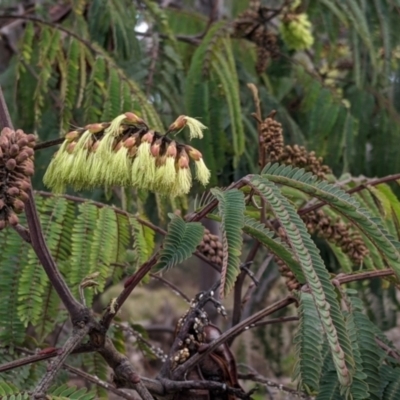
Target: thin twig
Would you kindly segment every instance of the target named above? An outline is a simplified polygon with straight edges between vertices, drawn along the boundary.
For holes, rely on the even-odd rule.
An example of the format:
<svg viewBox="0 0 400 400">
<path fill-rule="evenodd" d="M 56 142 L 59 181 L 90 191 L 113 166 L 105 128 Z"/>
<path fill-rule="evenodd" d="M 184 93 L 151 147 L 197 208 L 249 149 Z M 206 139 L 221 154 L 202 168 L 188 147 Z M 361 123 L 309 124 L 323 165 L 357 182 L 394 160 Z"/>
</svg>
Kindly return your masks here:
<svg viewBox="0 0 400 400">
<path fill-rule="evenodd" d="M 59 351 L 56 359 L 52 361 L 46 373 L 42 378 L 38 384 L 33 392 L 32 397 L 39 399 L 46 395 L 47 391 L 58 372 L 63 365 L 66 359 L 77 346 L 78 346 L 89 331 L 91 325 L 84 325 L 81 327 L 74 327 L 73 333 L 68 339 L 61 350 Z"/>
<path fill-rule="evenodd" d="M 312 399 L 306 393 L 298 391 L 282 384 L 276 383 L 261 375 L 259 373 L 249 366 L 240 364 L 239 366 L 244 367 L 251 372 L 245 373 L 239 373 L 238 376 L 241 379 L 246 380 L 250 380 L 256 382 L 261 383 L 269 387 L 275 388 L 281 391 L 283 391 L 297 397 L 304 399 Z"/>
<path fill-rule="evenodd" d="M 138 398 L 120 389 L 116 388 L 110 384 L 101 380 L 96 376 L 91 375 L 79 369 L 64 363 L 63 368 L 72 373 L 84 379 L 85 380 L 105 389 L 108 391 L 113 393 L 122 398 L 130 400 L 135 400 Z"/>
<path fill-rule="evenodd" d="M 84 308 L 73 296 L 69 288 L 57 268 L 53 258 L 46 244 L 41 227 L 32 192 L 32 190 L 27 191 L 29 198 L 25 205 L 25 209 L 32 247 L 41 263 L 50 281 L 70 315 L 71 319 L 74 321 L 81 319 Z M 1 86 L 0 87 L 0 128 L 8 127 L 13 129 L 11 118 L 6 104 Z M 26 231 L 22 237 L 25 240 Z"/>
<path fill-rule="evenodd" d="M 382 341 L 380 338 L 376 337 L 375 336 L 375 340 L 379 347 L 383 350 L 390 356 L 396 360 L 400 362 L 400 355 L 398 350 L 392 348 Z"/>
<path fill-rule="evenodd" d="M 187 303 L 190 303 L 190 298 L 186 295 L 175 285 L 161 276 L 156 274 L 150 273 L 150 277 L 161 282 L 166 286 L 168 287 L 180 297 L 184 299 Z"/>
</svg>

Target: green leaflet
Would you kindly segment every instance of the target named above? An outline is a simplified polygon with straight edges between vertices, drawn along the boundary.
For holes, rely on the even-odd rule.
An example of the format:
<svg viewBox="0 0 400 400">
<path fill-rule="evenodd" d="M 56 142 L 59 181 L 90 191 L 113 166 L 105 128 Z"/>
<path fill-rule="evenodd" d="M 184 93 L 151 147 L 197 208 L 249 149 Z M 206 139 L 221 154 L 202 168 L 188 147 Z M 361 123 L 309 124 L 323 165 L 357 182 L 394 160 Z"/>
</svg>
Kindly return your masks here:
<svg viewBox="0 0 400 400">
<path fill-rule="evenodd" d="M 94 121 L 100 120 L 103 100 L 103 96 L 105 92 L 104 82 L 106 81 L 106 67 L 104 59 L 101 57 L 97 57 L 93 66 L 92 65 L 92 70 L 85 88 L 84 103 L 83 102 L 84 113 L 84 117 L 85 121 L 96 122 Z"/>
<path fill-rule="evenodd" d="M 80 82 L 79 70 L 81 66 L 80 61 L 81 54 L 84 50 L 79 42 L 75 38 L 70 38 L 67 59 L 60 57 L 58 59 L 61 76 L 61 88 L 60 93 L 62 108 L 61 116 L 62 116 L 61 128 L 67 128 L 72 118 L 72 113 L 76 104 L 77 95 L 81 89 Z"/>
<path fill-rule="evenodd" d="M 19 302 L 18 309 L 18 315 L 26 328 L 30 322 L 35 325 L 42 319 L 44 293 L 48 280 L 45 272 L 32 247 L 30 247 L 27 252 L 27 261 L 23 267 L 19 280 L 18 295 Z M 40 220 L 43 232 L 45 233 L 49 233 L 54 215 L 47 215 L 40 211 L 43 211 L 44 200 L 41 199 L 35 204 L 40 213 Z"/>
<path fill-rule="evenodd" d="M 384 357 L 383 358 L 384 353 L 378 346 L 376 342 L 373 327 L 374 326 L 368 318 L 363 312 L 364 306 L 358 297 L 350 297 L 350 301 L 352 306 L 352 311 L 351 315 L 355 329 L 352 330 L 353 334 L 357 336 L 354 339 L 353 348 L 355 342 L 359 350 L 359 354 L 361 358 L 362 370 L 364 376 L 360 378 L 367 384 L 368 390 L 368 399 L 373 400 L 380 400 L 380 388 L 381 378 L 379 370 Z M 356 397 L 354 391 L 353 395 L 355 400 L 358 398 L 362 399 L 366 397 Z"/>
<path fill-rule="evenodd" d="M 104 121 L 110 121 L 114 118 L 121 113 L 122 108 L 121 85 L 121 81 L 116 70 L 111 68 L 108 72 L 109 76 L 108 75 L 107 90 L 108 92 L 105 101 L 102 117 L 101 119 Z M 129 109 L 125 110 L 128 111 Z"/>
<path fill-rule="evenodd" d="M 135 269 L 137 268 L 149 259 L 154 249 L 155 242 L 154 241 L 154 236 L 155 232 L 146 226 L 140 223 L 139 218 L 131 216 L 129 219 L 130 228 L 132 233 L 133 241 L 134 265 Z"/>
<path fill-rule="evenodd" d="M 23 399 L 29 399 L 29 396 L 28 392 L 22 391 L 21 391 L 14 385 L 12 383 L 0 380 L 0 393 L 1 399 L 15 399 L 15 395 L 20 395 L 22 400 Z"/>
<path fill-rule="evenodd" d="M 18 296 L 19 282 L 22 270 L 26 262 L 26 255 L 28 247 L 14 230 L 10 229 L 5 229 L 0 232 L 0 241 L 2 244 L 2 250 L 0 256 L 0 272 L 2 279 L 0 279 L 0 341 L 2 345 L 21 344 L 25 337 L 26 329 L 19 316 L 17 308 L 21 303 Z"/>
<path fill-rule="evenodd" d="M 263 171 L 264 176 L 273 182 L 293 187 L 303 191 L 314 197 L 329 204 L 335 210 L 353 223 L 375 246 L 385 260 L 394 270 L 397 276 L 400 277 L 400 255 L 398 249 L 400 245 L 381 225 L 380 219 L 373 218 L 367 210 L 361 207 L 357 201 L 352 197 L 339 188 L 326 182 L 316 182 L 316 178 L 310 174 L 296 168 L 268 164 Z"/>
<path fill-rule="evenodd" d="M 297 358 L 293 374 L 293 380 L 298 380 L 301 387 L 305 389 L 307 393 L 314 393 L 318 392 L 319 384 L 323 362 L 321 353 L 324 333 L 319 317 L 318 311 L 316 307 L 311 293 L 299 292 L 299 299 L 300 304 L 298 311 L 300 319 L 297 331 L 293 341 L 296 351 Z"/>
<path fill-rule="evenodd" d="M 339 380 L 343 389 L 351 384 L 354 363 L 350 341 L 343 316 L 341 312 L 335 292 L 329 278 L 329 274 L 320 256 L 315 244 L 311 239 L 304 224 L 295 210 L 272 182 L 268 181 L 265 177 L 256 175 L 249 182 L 257 194 L 263 197 L 269 205 L 285 232 L 294 254 L 301 266 L 305 277 L 312 294 L 326 334 Z"/>
<path fill-rule="evenodd" d="M 89 391 L 85 388 L 80 388 L 80 389 L 75 386 L 69 386 L 66 384 L 63 385 L 58 387 L 54 387 L 50 388 L 49 393 L 49 399 L 56 400 L 66 399 L 87 400 L 92 400 L 99 397 L 96 396 L 96 390 Z M 101 392 L 102 394 L 107 396 L 107 392 L 103 389 Z"/>
<path fill-rule="evenodd" d="M 181 218 L 173 214 L 169 214 L 171 220 L 168 226 L 168 231 L 163 244 L 163 248 L 161 251 L 159 261 L 156 267 L 157 270 L 166 270 L 176 265 L 181 263 L 192 255 L 192 254 L 196 249 L 203 237 L 204 232 L 204 228 L 199 222 L 186 222 Z"/>
<path fill-rule="evenodd" d="M 71 256 L 69 260 L 69 267 L 70 271 L 67 276 L 67 280 L 71 286 L 73 291 L 77 296 L 79 286 L 83 279 L 90 273 L 91 265 L 91 252 L 95 243 L 94 238 L 97 223 L 98 213 L 98 208 L 90 203 L 83 203 L 78 206 L 79 214 L 74 224 L 71 239 Z M 90 289 L 85 291 L 86 299 L 92 298 Z"/>
<path fill-rule="evenodd" d="M 243 231 L 261 243 L 271 251 L 276 256 L 282 260 L 291 270 L 295 275 L 297 280 L 301 283 L 305 283 L 305 279 L 301 268 L 296 259 L 292 255 L 291 249 L 278 237 L 274 237 L 275 233 L 259 222 L 251 217 L 245 216 L 244 221 Z"/>
<path fill-rule="evenodd" d="M 215 188 L 210 191 L 218 201 L 219 214 L 221 218 L 221 227 L 223 251 L 223 258 L 221 274 L 221 297 L 225 297 L 230 292 L 233 287 L 237 277 L 240 272 L 240 257 L 242 249 L 242 229 L 244 225 L 244 216 L 245 206 L 244 195 L 241 191 L 234 189 L 225 191 Z"/>
<path fill-rule="evenodd" d="M 98 289 L 102 292 L 107 279 L 110 275 L 111 268 L 111 264 L 117 262 L 117 255 L 116 248 L 118 243 L 117 239 L 118 229 L 116 213 L 110 207 L 105 207 L 98 210 L 96 225 L 92 241 L 90 245 L 90 268 L 88 272 L 90 274 L 97 272 L 101 273 L 95 281 L 99 284 Z"/>
</svg>

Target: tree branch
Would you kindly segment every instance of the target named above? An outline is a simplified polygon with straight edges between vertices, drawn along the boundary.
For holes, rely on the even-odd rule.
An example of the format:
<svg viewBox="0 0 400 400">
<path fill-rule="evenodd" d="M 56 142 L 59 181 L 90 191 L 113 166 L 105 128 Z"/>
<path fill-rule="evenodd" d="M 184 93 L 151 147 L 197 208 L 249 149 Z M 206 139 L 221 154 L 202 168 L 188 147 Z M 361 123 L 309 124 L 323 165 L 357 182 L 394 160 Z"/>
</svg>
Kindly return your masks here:
<svg viewBox="0 0 400 400">
<path fill-rule="evenodd" d="M 91 375 L 79 369 L 64 363 L 63 368 L 72 373 L 84 379 L 85 380 L 103 388 L 113 393 L 122 398 L 129 400 L 136 400 L 136 397 L 120 389 L 116 388 L 110 384 L 101 380 L 96 376 Z"/>
<path fill-rule="evenodd" d="M 288 296 L 283 299 L 263 309 L 229 329 L 222 334 L 215 340 L 207 345 L 203 345 L 202 349 L 196 354 L 174 370 L 172 374 L 174 379 L 179 379 L 181 378 L 196 365 L 220 345 L 230 340 L 249 328 L 253 324 L 273 313 L 288 306 L 296 301 L 294 297 Z"/>
<path fill-rule="evenodd" d="M 82 323 L 82 327 L 74 327 L 73 334 L 69 337 L 67 341 L 63 347 L 58 353 L 58 357 L 53 361 L 51 363 L 46 373 L 36 387 L 32 395 L 33 398 L 41 399 L 45 396 L 53 380 L 59 371 L 62 367 L 66 359 L 77 346 L 78 346 L 89 331 L 91 325 Z"/>
<path fill-rule="evenodd" d="M 32 192 L 30 189 L 28 192 L 29 199 L 26 203 L 25 209 L 30 235 L 31 244 L 50 281 L 70 315 L 72 322 L 82 319 L 83 306 L 75 299 L 58 270 L 44 239 Z M 2 90 L 0 85 L 0 128 L 8 127 L 13 129 L 12 123 Z M 25 236 L 22 237 L 25 241 Z"/>
</svg>

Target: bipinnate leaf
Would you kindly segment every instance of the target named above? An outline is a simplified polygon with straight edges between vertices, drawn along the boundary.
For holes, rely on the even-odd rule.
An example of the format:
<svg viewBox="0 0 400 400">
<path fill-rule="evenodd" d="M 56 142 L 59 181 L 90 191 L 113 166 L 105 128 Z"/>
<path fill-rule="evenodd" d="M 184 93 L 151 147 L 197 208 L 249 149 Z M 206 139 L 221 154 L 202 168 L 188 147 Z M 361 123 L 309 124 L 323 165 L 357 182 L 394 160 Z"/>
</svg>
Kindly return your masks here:
<svg viewBox="0 0 400 400">
<path fill-rule="evenodd" d="M 237 277 L 240 272 L 240 258 L 242 247 L 242 229 L 244 225 L 244 215 L 245 205 L 244 196 L 242 192 L 236 189 L 224 191 L 215 188 L 210 191 L 218 201 L 218 207 L 221 220 L 221 228 L 223 251 L 223 260 L 221 274 L 221 290 L 220 294 L 222 298 L 226 296 L 233 287 Z"/>
<path fill-rule="evenodd" d="M 202 240 L 204 232 L 204 228 L 201 223 L 195 222 L 186 222 L 180 217 L 174 214 L 170 214 L 171 221 L 170 221 L 167 234 L 163 243 L 163 248 L 161 252 L 159 261 L 157 265 L 156 269 L 161 270 L 161 269 L 166 270 L 182 262 L 190 257 Z"/>
</svg>

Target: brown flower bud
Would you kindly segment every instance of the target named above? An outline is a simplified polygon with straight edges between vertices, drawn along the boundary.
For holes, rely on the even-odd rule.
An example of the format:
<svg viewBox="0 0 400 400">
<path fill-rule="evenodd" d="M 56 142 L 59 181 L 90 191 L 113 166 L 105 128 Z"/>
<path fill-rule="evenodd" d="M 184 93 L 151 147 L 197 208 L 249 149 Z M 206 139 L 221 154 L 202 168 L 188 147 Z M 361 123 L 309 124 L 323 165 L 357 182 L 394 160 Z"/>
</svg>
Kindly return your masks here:
<svg viewBox="0 0 400 400">
<path fill-rule="evenodd" d="M 5 203 L 3 199 L 0 199 L 0 211 L 5 207 Z"/>
<path fill-rule="evenodd" d="M 133 123 L 131 124 L 135 124 L 144 125 L 145 124 L 144 120 L 135 114 L 131 112 L 127 112 L 124 114 L 128 122 Z"/>
<path fill-rule="evenodd" d="M 25 151 L 31 159 L 34 155 L 34 150 L 32 148 L 28 147 L 24 149 L 24 153 Z"/>
<path fill-rule="evenodd" d="M 7 161 L 5 165 L 6 167 L 9 171 L 13 171 L 17 165 L 17 163 L 15 159 L 11 158 L 8 160 Z"/>
<path fill-rule="evenodd" d="M 0 219 L 0 231 L 4 229 L 6 226 L 6 221 L 2 219 Z"/>
<path fill-rule="evenodd" d="M 100 123 L 92 123 L 94 124 L 89 124 L 85 126 L 85 129 L 90 131 L 93 134 L 98 133 L 104 130 L 104 128 L 102 124 Z"/>
</svg>

